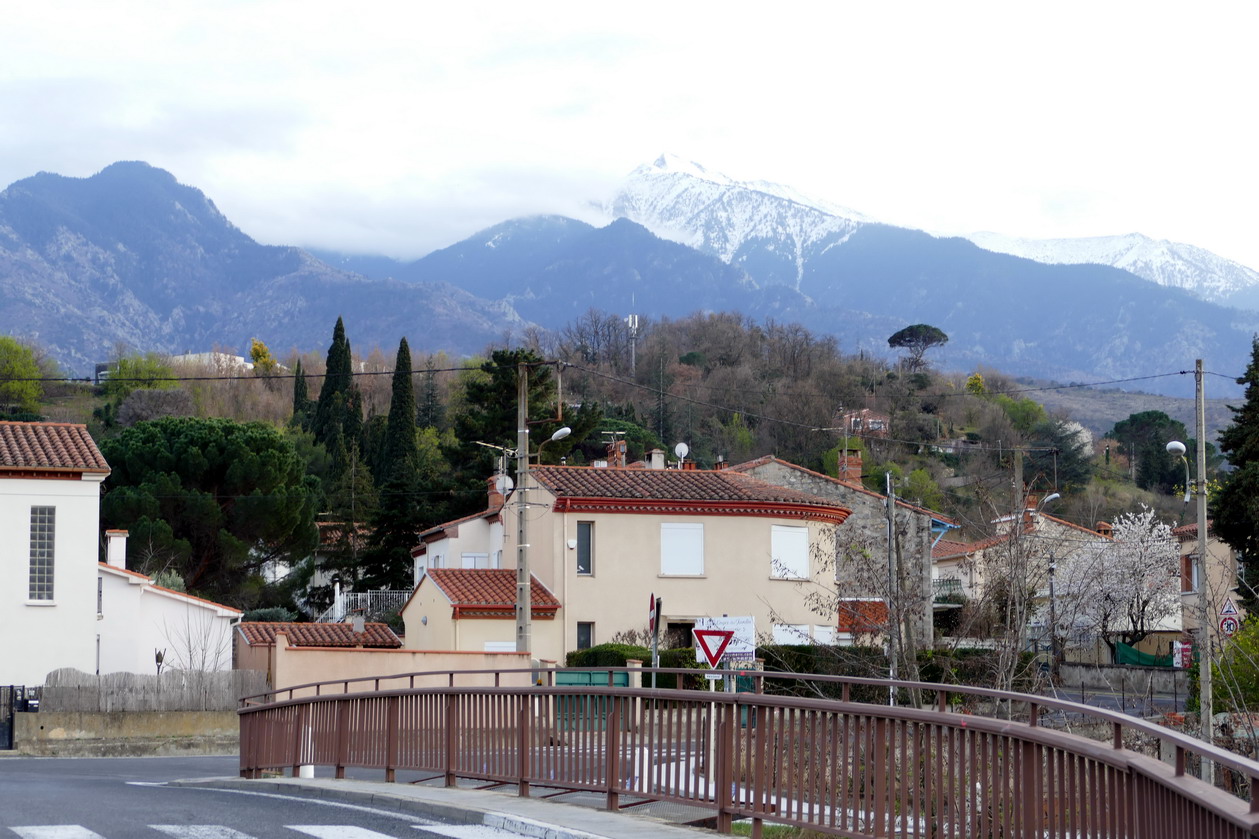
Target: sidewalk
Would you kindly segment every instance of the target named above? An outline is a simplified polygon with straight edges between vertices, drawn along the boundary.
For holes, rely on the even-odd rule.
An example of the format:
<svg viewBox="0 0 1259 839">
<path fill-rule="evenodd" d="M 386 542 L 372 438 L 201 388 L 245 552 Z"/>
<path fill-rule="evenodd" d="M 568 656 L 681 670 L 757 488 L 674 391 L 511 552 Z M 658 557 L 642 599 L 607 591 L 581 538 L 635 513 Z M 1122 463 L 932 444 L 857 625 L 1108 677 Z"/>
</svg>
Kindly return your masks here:
<svg viewBox="0 0 1259 839">
<path fill-rule="evenodd" d="M 400 783 L 322 778 L 282 778 L 246 779 L 225 777 L 171 781 L 174 786 L 196 786 L 275 793 L 351 803 L 468 825 L 483 825 L 538 839 L 693 839 L 700 836 L 715 836 L 712 831 L 682 826 L 624 811 L 616 813 L 590 807 L 521 797 L 511 793 Z"/>
</svg>

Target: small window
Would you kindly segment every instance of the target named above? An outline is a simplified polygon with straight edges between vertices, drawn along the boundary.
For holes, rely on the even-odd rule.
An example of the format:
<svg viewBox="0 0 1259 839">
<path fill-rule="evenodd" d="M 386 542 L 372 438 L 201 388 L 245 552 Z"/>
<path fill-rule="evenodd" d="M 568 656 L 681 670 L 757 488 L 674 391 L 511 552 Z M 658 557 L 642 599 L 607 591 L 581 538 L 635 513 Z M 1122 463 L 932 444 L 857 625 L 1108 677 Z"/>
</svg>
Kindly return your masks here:
<svg viewBox="0 0 1259 839">
<path fill-rule="evenodd" d="M 488 553 L 461 552 L 461 567 L 465 569 L 486 569 L 490 567 Z"/>
<path fill-rule="evenodd" d="M 576 572 L 580 575 L 593 575 L 593 537 L 594 523 L 589 521 L 577 521 L 577 544 L 576 548 L 577 556 Z"/>
<path fill-rule="evenodd" d="M 35 601 L 52 601 L 54 597 L 55 506 L 32 506 L 30 514 L 30 540 L 28 594 L 29 599 Z"/>
<path fill-rule="evenodd" d="M 97 583 L 97 616 L 99 617 L 103 616 L 103 578 L 98 576 Z"/>
<path fill-rule="evenodd" d="M 661 575 L 686 576 L 701 576 L 704 572 L 704 532 L 702 523 L 661 523 Z"/>
<path fill-rule="evenodd" d="M 771 550 L 772 556 L 770 576 L 781 579 L 809 579 L 809 548 L 807 527 L 773 525 L 771 535 Z"/>
<path fill-rule="evenodd" d="M 810 644 L 809 625 L 773 624 L 771 628 L 772 632 L 773 643 L 777 645 L 805 645 Z"/>
<path fill-rule="evenodd" d="M 577 649 L 581 650 L 593 647 L 594 643 L 594 622 L 577 622 Z"/>
</svg>

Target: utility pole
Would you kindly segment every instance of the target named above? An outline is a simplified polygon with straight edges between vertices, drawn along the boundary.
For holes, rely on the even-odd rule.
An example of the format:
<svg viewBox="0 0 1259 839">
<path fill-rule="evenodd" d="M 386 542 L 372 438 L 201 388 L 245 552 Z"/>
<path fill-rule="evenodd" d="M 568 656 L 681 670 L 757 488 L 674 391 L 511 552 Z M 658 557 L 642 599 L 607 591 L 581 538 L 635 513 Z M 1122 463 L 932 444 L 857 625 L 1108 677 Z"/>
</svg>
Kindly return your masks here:
<svg viewBox="0 0 1259 839">
<path fill-rule="evenodd" d="M 531 579 L 529 566 L 526 516 L 527 508 L 526 497 L 529 475 L 529 450 L 528 411 L 528 368 L 526 363 L 520 362 L 517 369 L 517 421 L 518 425 L 516 457 L 517 463 L 516 487 L 517 547 L 516 652 L 531 652 Z"/>
<path fill-rule="evenodd" d="M 1196 456 L 1196 477 L 1197 548 L 1199 568 L 1199 599 L 1200 640 L 1199 671 L 1201 738 L 1208 744 L 1214 744 L 1213 732 L 1212 639 L 1211 627 L 1214 613 L 1210 599 L 1210 576 L 1208 572 L 1207 537 L 1207 499 L 1205 421 L 1205 407 L 1202 359 L 1197 359 L 1195 369 Z M 1203 756 L 1201 780 L 1214 785 L 1214 764 Z"/>
<path fill-rule="evenodd" d="M 896 591 L 895 552 L 895 498 L 891 472 L 885 472 L 888 547 L 887 551 L 888 573 L 888 587 L 885 605 L 886 617 L 885 622 L 887 637 L 889 668 L 889 679 L 894 683 L 898 677 L 897 661 L 900 649 L 900 633 L 899 612 L 894 624 L 892 606 Z M 895 705 L 896 689 L 894 685 L 889 685 L 889 705 Z"/>
</svg>

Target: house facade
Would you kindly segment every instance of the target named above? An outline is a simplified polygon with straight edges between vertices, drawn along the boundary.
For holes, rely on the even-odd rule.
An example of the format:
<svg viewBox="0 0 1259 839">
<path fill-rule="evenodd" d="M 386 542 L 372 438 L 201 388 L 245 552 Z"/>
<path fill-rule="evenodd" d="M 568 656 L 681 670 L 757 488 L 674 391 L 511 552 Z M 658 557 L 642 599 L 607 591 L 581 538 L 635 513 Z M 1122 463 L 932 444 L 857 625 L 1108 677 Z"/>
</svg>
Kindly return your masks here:
<svg viewBox="0 0 1259 839">
<path fill-rule="evenodd" d="M 125 568 L 127 530 L 106 531 L 107 561 L 98 565 L 96 606 L 97 658 L 95 672 L 99 674 L 118 672 L 154 673 L 160 663 L 162 667 L 193 671 L 232 670 L 232 626 L 243 616 L 240 610 L 154 584 L 148 576 Z"/>
<path fill-rule="evenodd" d="M 559 603 L 551 628 L 533 632 L 533 658 L 563 661 L 565 652 L 604 643 L 620 632 L 646 630 L 651 596 L 662 599 L 661 630 L 688 641 L 696 619 L 725 616 L 753 616 L 758 635 L 794 644 L 811 638 L 833 641 L 837 616 L 811 612 L 804 593 L 811 587 L 834 584 L 813 553 L 832 527 L 842 524 L 851 511 L 836 502 L 728 470 L 667 469 L 655 458 L 656 468 L 548 466 L 530 468 L 527 481 L 505 500 L 492 491 L 486 512 L 431 531 L 416 558 L 427 563 L 423 574 L 442 567 L 478 571 L 479 557 L 514 571 L 518 555 L 526 558 L 533 579 Z M 434 649 L 453 642 L 454 600 L 437 610 L 439 585 L 433 585 L 431 598 L 413 601 L 405 611 L 407 647 Z M 488 618 L 498 626 L 463 636 L 481 644 L 515 640 L 514 612 L 511 620 Z M 525 515 L 527 549 L 517 550 L 518 516 Z M 421 579 L 417 594 L 430 585 Z"/>
<path fill-rule="evenodd" d="M 836 569 L 840 591 L 848 594 L 853 607 L 844 611 L 854 614 L 853 626 L 870 625 L 875 611 L 870 603 L 886 600 L 889 561 L 896 566 L 896 598 L 906 615 L 907 631 L 913 633 L 918 647 L 929 647 L 932 640 L 932 619 L 934 595 L 933 549 L 946 533 L 959 527 L 951 520 L 937 512 L 894 498 L 890 518 L 894 525 L 895 538 L 890 553 L 888 549 L 889 519 L 888 496 L 868 490 L 862 483 L 862 459 L 859 451 L 850 450 L 840 454 L 838 479 L 770 456 L 729 467 L 732 471 L 749 475 L 772 484 L 826 498 L 850 510 L 841 538 L 842 542 L 860 542 L 871 556 L 869 574 L 853 573 L 853 569 L 837 562 Z M 842 625 L 840 642 L 848 640 L 851 632 Z M 869 576 L 862 589 L 860 579 Z"/>
<path fill-rule="evenodd" d="M 0 658 L 0 684 L 41 685 L 49 672 L 66 666 L 93 673 L 97 663 L 97 613 L 100 488 L 111 470 L 83 424 L 0 422 L 0 531 L 7 535 L 0 543 L 0 636 L 9 640 Z"/>
</svg>

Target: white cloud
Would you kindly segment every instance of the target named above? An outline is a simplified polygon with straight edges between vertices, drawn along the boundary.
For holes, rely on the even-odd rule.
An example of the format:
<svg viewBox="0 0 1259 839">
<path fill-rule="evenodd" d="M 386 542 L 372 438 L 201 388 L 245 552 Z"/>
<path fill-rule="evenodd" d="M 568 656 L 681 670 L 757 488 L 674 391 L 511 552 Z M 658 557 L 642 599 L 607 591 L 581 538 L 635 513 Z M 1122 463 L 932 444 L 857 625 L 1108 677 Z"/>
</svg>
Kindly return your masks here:
<svg viewBox="0 0 1259 839">
<path fill-rule="evenodd" d="M 0 183 L 44 170 L 83 177 L 118 159 L 146 159 L 207 192 L 233 221 L 260 240 L 418 255 L 514 214 L 560 210 L 603 195 L 615 178 L 662 151 L 673 151 L 735 176 L 781 181 L 883 219 L 944 231 L 992 230 L 1023 236 L 1092 235 L 1138 231 L 1197 244 L 1259 267 L 1247 210 L 1259 180 L 1249 147 L 1257 125 L 1249 89 L 1253 12 L 1246 4 L 838 4 L 806 3 L 466 4 L 262 2 L 134 2 L 20 4 L 6 12 L 6 60 L 0 70 L 0 107 L 16 118 L 0 134 Z"/>
</svg>

